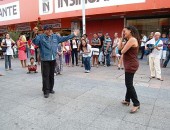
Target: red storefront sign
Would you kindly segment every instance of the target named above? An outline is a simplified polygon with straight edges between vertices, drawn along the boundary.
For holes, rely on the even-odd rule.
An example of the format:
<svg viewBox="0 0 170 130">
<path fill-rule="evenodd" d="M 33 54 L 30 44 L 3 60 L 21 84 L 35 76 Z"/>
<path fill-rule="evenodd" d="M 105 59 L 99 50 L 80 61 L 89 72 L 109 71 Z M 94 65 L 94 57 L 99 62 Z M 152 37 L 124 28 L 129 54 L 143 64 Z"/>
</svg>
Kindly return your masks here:
<svg viewBox="0 0 170 130">
<path fill-rule="evenodd" d="M 38 17 L 41 17 L 41 20 L 55 19 L 62 18 L 76 17 L 81 16 L 82 12 L 81 11 L 81 0 L 5 0 L 0 2 L 0 26 L 2 25 L 6 25 L 20 23 L 30 22 L 37 21 Z M 109 14 L 121 13 L 138 11 L 142 12 L 148 10 L 169 9 L 170 7 L 170 1 L 168 0 L 85 0 L 86 11 L 86 15 Z M 6 16 L 6 11 L 4 14 L 4 8 L 8 12 Z M 5 13 L 6 18 L 3 18 L 3 17 Z M 17 14 L 17 16 L 14 15 Z"/>
</svg>

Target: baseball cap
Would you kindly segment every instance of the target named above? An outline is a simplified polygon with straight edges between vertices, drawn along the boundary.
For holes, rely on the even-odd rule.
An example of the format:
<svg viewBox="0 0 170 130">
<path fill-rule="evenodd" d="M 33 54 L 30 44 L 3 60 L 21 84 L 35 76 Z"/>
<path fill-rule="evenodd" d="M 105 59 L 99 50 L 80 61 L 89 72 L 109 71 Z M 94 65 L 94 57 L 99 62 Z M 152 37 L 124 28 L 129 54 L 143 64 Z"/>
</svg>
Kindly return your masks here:
<svg viewBox="0 0 170 130">
<path fill-rule="evenodd" d="M 50 25 L 44 25 L 43 30 L 47 30 L 52 29 L 52 26 Z"/>
</svg>

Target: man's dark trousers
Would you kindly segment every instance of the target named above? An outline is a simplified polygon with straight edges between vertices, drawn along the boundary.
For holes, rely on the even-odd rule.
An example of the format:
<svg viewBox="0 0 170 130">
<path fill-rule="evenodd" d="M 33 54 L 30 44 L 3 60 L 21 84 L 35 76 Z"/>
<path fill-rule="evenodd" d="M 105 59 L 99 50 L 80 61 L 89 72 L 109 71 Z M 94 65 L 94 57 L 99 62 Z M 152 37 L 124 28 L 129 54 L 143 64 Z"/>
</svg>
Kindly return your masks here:
<svg viewBox="0 0 170 130">
<path fill-rule="evenodd" d="M 42 76 L 43 86 L 42 91 L 45 93 L 43 94 L 48 94 L 49 92 L 53 90 L 54 82 L 54 75 L 56 60 L 51 60 L 53 61 L 41 61 L 41 66 Z"/>
</svg>

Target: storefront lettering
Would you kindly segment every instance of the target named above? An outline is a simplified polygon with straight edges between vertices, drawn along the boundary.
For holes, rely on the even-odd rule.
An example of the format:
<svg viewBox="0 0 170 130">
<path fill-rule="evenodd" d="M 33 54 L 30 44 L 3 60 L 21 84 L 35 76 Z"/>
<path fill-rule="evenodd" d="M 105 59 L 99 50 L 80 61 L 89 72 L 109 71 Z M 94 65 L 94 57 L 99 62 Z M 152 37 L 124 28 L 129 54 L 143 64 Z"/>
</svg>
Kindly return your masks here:
<svg viewBox="0 0 170 130">
<path fill-rule="evenodd" d="M 52 14 L 53 12 L 53 0 L 39 0 L 39 14 L 42 15 Z"/>
<path fill-rule="evenodd" d="M 110 6 L 124 5 L 127 4 L 143 3 L 147 0 L 84 0 L 85 4 L 85 7 L 86 9 L 99 8 Z M 55 13 L 67 12 L 70 11 L 80 10 L 82 9 L 82 5 L 81 1 L 83 0 L 55 0 Z"/>
<path fill-rule="evenodd" d="M 9 6 L 4 8 L 0 8 L 0 13 L 1 17 L 9 16 L 13 15 L 17 15 L 17 12 L 16 5 L 12 5 L 14 6 Z"/>
<path fill-rule="evenodd" d="M 5 21 L 9 20 L 18 19 L 20 18 L 20 14 L 19 1 L 15 1 L 17 2 L 8 3 L 10 4 L 1 5 L 0 8 L 0 21 Z"/>
<path fill-rule="evenodd" d="M 58 8 L 64 7 L 64 5 L 68 7 L 68 6 L 81 5 L 81 0 L 58 0 Z M 85 4 L 89 3 L 93 3 L 103 1 L 104 0 L 100 0 L 85 0 Z M 110 0 L 105 0 L 104 1 L 108 1 Z"/>
<path fill-rule="evenodd" d="M 49 2 L 45 2 L 41 4 L 43 4 L 43 12 L 49 12 L 50 9 Z"/>
</svg>

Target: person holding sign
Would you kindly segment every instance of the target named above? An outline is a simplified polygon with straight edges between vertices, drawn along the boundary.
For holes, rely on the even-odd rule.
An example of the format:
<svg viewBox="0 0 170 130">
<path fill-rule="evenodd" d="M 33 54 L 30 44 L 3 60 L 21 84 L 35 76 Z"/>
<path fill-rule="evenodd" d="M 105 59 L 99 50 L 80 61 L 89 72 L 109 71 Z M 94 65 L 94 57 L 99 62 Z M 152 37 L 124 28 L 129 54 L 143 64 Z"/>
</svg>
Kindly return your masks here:
<svg viewBox="0 0 170 130">
<path fill-rule="evenodd" d="M 74 30 L 73 34 L 72 34 L 68 36 L 63 37 L 56 35 L 58 34 L 52 34 L 51 32 L 52 28 L 53 27 L 49 25 L 45 25 L 43 28 L 44 32 L 43 34 L 36 35 L 36 37 L 34 38 L 32 42 L 37 46 L 40 48 L 41 65 L 42 77 L 43 82 L 43 86 L 42 90 L 44 94 L 44 98 L 48 98 L 49 97 L 49 93 L 53 94 L 56 92 L 53 90 L 54 84 L 54 75 L 56 60 L 57 50 L 58 44 L 73 38 L 74 37 L 79 35 L 79 30 Z M 37 30 L 33 30 L 35 34 L 37 34 L 38 31 Z"/>
</svg>

